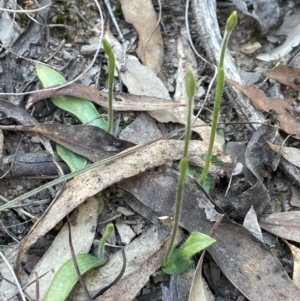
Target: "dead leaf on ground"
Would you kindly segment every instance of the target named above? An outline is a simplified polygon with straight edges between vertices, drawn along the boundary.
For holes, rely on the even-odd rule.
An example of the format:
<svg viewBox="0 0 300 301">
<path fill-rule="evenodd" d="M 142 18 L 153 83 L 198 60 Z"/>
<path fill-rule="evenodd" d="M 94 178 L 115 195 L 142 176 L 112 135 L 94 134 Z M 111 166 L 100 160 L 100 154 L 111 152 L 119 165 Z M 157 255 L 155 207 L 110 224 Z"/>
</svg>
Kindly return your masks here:
<svg viewBox="0 0 300 301">
<path fill-rule="evenodd" d="M 104 130 L 98 127 L 87 125 L 77 125 L 55 124 L 38 124 L 30 126 L 16 126 L 10 127 L 0 126 L 0 128 L 13 131 L 24 131 L 43 135 L 78 154 L 83 156 L 93 162 L 99 161 L 103 159 L 114 155 L 130 147 L 134 146 L 134 144 L 130 142 L 116 138 Z"/>
<path fill-rule="evenodd" d="M 291 87 L 296 91 L 300 92 L 300 68 L 295 67 L 282 64 L 280 64 L 272 69 L 265 72 L 264 75 L 270 78 L 278 81 L 283 84 Z"/>
<path fill-rule="evenodd" d="M 20 124 L 25 125 L 37 124 L 37 122 L 34 117 L 33 117 L 26 111 L 18 106 L 15 105 L 11 103 L 0 99 L 0 111 L 1 119 L 11 119 L 15 121 Z M 48 153 L 52 156 L 54 156 L 54 155 L 49 139 L 45 137 L 40 137 L 41 141 Z"/>
<path fill-rule="evenodd" d="M 300 288 L 300 249 L 292 244 L 291 244 L 285 240 L 285 242 L 289 247 L 293 256 L 294 261 L 293 262 L 293 281 L 298 288 Z"/>
<path fill-rule="evenodd" d="M 103 300 L 104 296 L 111 299 L 104 299 L 107 300 L 132 300 L 148 281 L 150 276 L 155 272 L 155 268 L 159 268 L 161 262 L 162 256 L 165 251 L 165 242 L 170 232 L 165 227 L 160 225 L 158 226 L 152 226 L 145 231 L 137 238 L 128 245 L 124 247 L 127 263 L 125 272 L 121 280 L 114 286 L 110 289 L 102 296 L 96 300 Z M 119 273 L 123 262 L 121 251 L 119 251 L 111 257 L 106 265 L 100 268 L 92 270 L 83 276 L 88 290 L 92 296 L 99 292 L 103 288 L 110 284 L 116 277 Z M 86 297 L 81 287 L 78 283 L 70 296 L 70 300 L 75 301 L 86 301 Z M 121 291 L 121 289 L 126 299 L 118 297 Z M 132 286 L 132 281 L 135 279 L 136 281 Z M 141 279 L 137 280 L 139 276 L 139 274 Z M 132 274 L 132 280 L 130 280 Z"/>
<path fill-rule="evenodd" d="M 26 238 L 18 255 L 18 261 L 16 266 L 21 267 L 20 262 L 25 254 L 32 244 L 36 242 L 38 238 L 44 235 L 56 225 L 61 220 L 75 208 L 88 198 L 103 190 L 105 188 L 126 178 L 131 177 L 144 171 L 149 168 L 162 165 L 171 161 L 181 159 L 183 150 L 183 141 L 166 140 L 168 141 L 159 141 L 143 146 L 136 146 L 119 154 L 117 158 L 104 165 L 99 166 L 78 176 L 66 184 L 63 191 L 56 201 L 43 218 L 38 225 Z M 207 150 L 207 146 L 200 141 L 191 141 L 189 151 L 189 157 L 204 155 Z"/>
<path fill-rule="evenodd" d="M 166 109 L 181 106 L 185 106 L 185 104 L 181 104 L 165 98 L 143 95 L 137 95 L 120 92 L 113 92 L 113 110 L 120 111 L 146 111 Z M 27 109 L 34 104 L 40 100 L 55 96 L 63 95 L 67 95 L 81 98 L 86 99 L 95 103 L 103 107 L 108 108 L 108 94 L 89 86 L 73 83 L 65 87 L 59 88 L 51 90 L 42 91 L 35 93 L 29 97 L 28 102 L 26 107 Z"/>
<path fill-rule="evenodd" d="M 262 229 L 263 229 L 280 237 L 293 241 L 300 242 L 300 211 L 290 211 L 288 212 L 284 212 L 276 213 L 261 217 L 259 220 L 259 223 Z"/>
<path fill-rule="evenodd" d="M 160 24 L 157 24 L 157 17 L 151 0 L 121 0 L 122 10 L 125 20 L 133 25 L 137 31 L 139 35 L 139 43 L 137 53 L 143 64 L 147 66 L 157 74 L 160 70 L 163 62 L 164 50 L 163 41 L 160 29 Z"/>
<path fill-rule="evenodd" d="M 299 160 L 300 154 L 300 149 L 292 147 L 286 147 L 278 145 L 273 144 L 268 141 L 266 141 L 266 142 L 271 149 L 282 156 L 283 157 L 289 162 L 294 165 L 300 168 L 300 164 Z"/>
<path fill-rule="evenodd" d="M 295 286 L 286 273 L 277 259 L 265 245 L 260 242 L 248 231 L 242 226 L 231 221 L 225 216 L 222 222 L 216 230 L 215 236 L 216 242 L 207 249 L 219 267 L 229 280 L 250 300 L 288 300 L 292 301 L 297 300 L 300 290 Z M 148 174 L 144 179 L 139 175 L 123 181 L 120 185 L 127 191 L 131 193 L 158 215 L 163 216 L 171 214 L 175 199 L 178 177 L 169 173 L 159 174 Z M 208 234 L 213 226 L 214 222 L 209 221 L 219 215 L 210 199 L 202 190 L 199 184 L 187 176 L 184 192 L 184 197 L 181 218 L 181 226 L 188 231 L 191 232 L 196 230 Z M 151 185 L 151 190 L 157 192 L 156 197 L 149 198 L 149 192 L 146 192 L 144 188 Z M 162 186 L 165 183 L 169 184 Z"/>
<path fill-rule="evenodd" d="M 35 272 L 39 277 L 45 273 L 47 274 L 39 280 L 39 291 L 41 300 L 42 300 L 50 285 L 53 278 L 58 270 L 68 259 L 72 258 L 68 238 L 69 232 L 67 223 L 65 224 L 49 248 L 35 267 L 28 278 L 26 282 L 29 283 L 35 279 Z M 73 248 L 76 255 L 80 253 L 87 253 L 89 252 L 95 236 L 95 232 L 97 224 L 99 201 L 96 197 L 91 197 L 84 203 L 74 210 L 70 217 L 70 222 Z M 36 284 L 35 282 L 26 289 L 26 293 L 30 295 L 33 300 L 36 295 Z"/>
<path fill-rule="evenodd" d="M 190 291 L 190 293 L 188 301 L 200 301 L 198 300 L 205 301 L 214 301 L 215 299 L 206 282 L 202 275 L 202 271 L 204 256 L 206 251 L 203 251 L 197 265 L 194 275 Z"/>
<path fill-rule="evenodd" d="M 258 107 L 266 112 L 275 111 L 277 120 L 279 121 L 281 127 L 286 133 L 291 134 L 295 134 L 298 139 L 300 139 L 300 121 L 298 118 L 300 117 L 300 113 L 298 112 L 284 100 L 278 97 L 268 98 L 262 90 L 258 89 L 254 86 L 245 87 L 230 79 L 226 79 L 227 82 L 240 90 L 246 94 Z"/>
<path fill-rule="evenodd" d="M 144 261 L 140 267 L 135 271 L 126 277 L 122 279 L 119 283 L 107 291 L 101 296 L 95 299 L 97 301 L 113 301 L 117 300 L 128 301 L 132 301 L 146 284 L 149 280 L 150 276 L 154 274 L 158 270 L 161 265 L 161 262 L 167 250 L 168 245 L 165 241 L 157 252 L 147 258 L 144 258 Z M 130 263 L 135 265 L 135 261 Z M 150 245 L 152 243 L 149 241 Z"/>
</svg>

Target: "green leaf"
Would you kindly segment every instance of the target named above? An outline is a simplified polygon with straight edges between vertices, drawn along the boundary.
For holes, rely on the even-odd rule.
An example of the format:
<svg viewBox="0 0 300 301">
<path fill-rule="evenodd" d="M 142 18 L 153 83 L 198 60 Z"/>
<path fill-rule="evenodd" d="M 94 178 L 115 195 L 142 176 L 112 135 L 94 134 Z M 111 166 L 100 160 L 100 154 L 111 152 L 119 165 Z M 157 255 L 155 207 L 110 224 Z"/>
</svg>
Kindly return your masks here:
<svg viewBox="0 0 300 301">
<path fill-rule="evenodd" d="M 76 97 L 70 96 L 54 96 L 56 97 L 51 97 L 51 101 L 59 108 L 68 112 L 74 115 L 83 123 L 88 123 L 91 125 L 97 126 L 103 129 L 107 130 L 107 123 L 105 119 L 101 118 L 93 103 L 84 99 Z M 44 87 L 46 88 L 57 85 L 63 84 L 67 82 L 61 74 L 50 68 L 41 64 L 36 65 L 37 74 Z M 67 164 L 72 172 L 81 168 L 86 165 L 91 163 L 87 159 L 79 155 L 74 153 L 66 148 L 57 144 L 56 149 L 58 154 Z"/>
<path fill-rule="evenodd" d="M 192 262 L 192 257 L 199 252 L 208 247 L 215 242 L 215 239 L 202 233 L 198 232 L 192 232 L 188 238 L 180 247 L 174 248 L 170 256 L 167 266 L 161 268 L 167 274 L 179 274 L 185 272 L 190 266 Z"/>
<path fill-rule="evenodd" d="M 235 11 L 233 11 L 227 20 L 225 30 L 229 33 L 231 33 L 235 27 L 237 23 L 237 12 Z"/>
<path fill-rule="evenodd" d="M 193 99 L 195 94 L 196 88 L 196 83 L 193 72 L 191 69 L 188 69 L 186 73 L 185 80 L 185 84 L 186 92 L 189 98 L 189 99 Z"/>
<path fill-rule="evenodd" d="M 43 301 L 62 301 L 66 299 L 74 286 L 78 280 L 78 277 L 75 269 L 73 260 L 71 258 L 62 265 L 58 271 L 53 279 L 45 297 L 44 297 Z M 86 253 L 82 254 L 77 254 L 76 259 L 79 269 L 81 275 L 94 268 L 99 266 L 103 266 L 107 261 L 107 259 L 103 259 L 99 260 L 96 257 Z"/>
</svg>

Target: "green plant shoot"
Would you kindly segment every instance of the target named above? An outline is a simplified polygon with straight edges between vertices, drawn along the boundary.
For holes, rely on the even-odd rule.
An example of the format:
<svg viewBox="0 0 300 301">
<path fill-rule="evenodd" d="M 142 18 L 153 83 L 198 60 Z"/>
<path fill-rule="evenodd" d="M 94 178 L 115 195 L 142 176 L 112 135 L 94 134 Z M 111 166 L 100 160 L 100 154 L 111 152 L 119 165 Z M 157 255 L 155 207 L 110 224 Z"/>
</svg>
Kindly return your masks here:
<svg viewBox="0 0 300 301">
<path fill-rule="evenodd" d="M 215 242 L 215 240 L 208 236 L 199 232 L 192 232 L 184 244 L 177 248 L 174 246 L 179 225 L 185 180 L 188 168 L 188 151 L 191 132 L 191 124 L 193 101 L 196 88 L 196 84 L 192 70 L 188 70 L 186 74 L 185 83 L 186 91 L 188 98 L 188 103 L 187 107 L 188 111 L 187 116 L 186 129 L 184 147 L 183 156 L 180 162 L 180 173 L 178 183 L 176 200 L 175 205 L 175 213 L 170 242 L 165 256 L 162 261 L 162 270 L 168 274 L 177 274 L 185 272 L 190 266 L 192 261 L 191 259 L 194 255 Z"/>
<path fill-rule="evenodd" d="M 73 259 L 71 258 L 64 263 L 56 273 L 46 294 L 43 301 L 62 301 L 66 299 L 70 293 L 72 289 L 78 280 L 78 277 L 74 265 Z M 104 245 L 106 241 L 111 234 L 114 228 L 113 224 L 108 224 L 105 232 L 101 240 L 97 257 L 90 255 L 92 254 L 85 253 L 76 255 L 76 259 L 81 275 L 85 274 L 85 273 L 94 268 L 99 267 L 105 265 L 108 260 L 104 253 Z"/>
<path fill-rule="evenodd" d="M 203 185 L 207 176 L 209 167 L 211 161 L 214 142 L 216 133 L 220 107 L 224 84 L 225 75 L 224 74 L 224 60 L 227 47 L 230 35 L 237 23 L 237 13 L 235 10 L 228 18 L 226 23 L 225 32 L 221 47 L 220 57 L 218 65 L 217 83 L 216 90 L 214 106 L 213 118 L 212 122 L 210 138 L 208 150 L 204 168 L 200 181 L 200 184 Z"/>
<path fill-rule="evenodd" d="M 108 76 L 108 82 L 109 94 L 108 101 L 109 105 L 108 110 L 108 132 L 112 134 L 113 116 L 113 110 L 112 106 L 113 96 L 113 89 L 114 75 L 115 63 L 115 59 L 111 46 L 108 41 L 104 38 L 103 39 L 103 45 L 105 52 L 108 57 L 108 65 L 109 69 Z"/>
<path fill-rule="evenodd" d="M 172 230 L 171 238 L 166 255 L 163 259 L 162 264 L 162 269 L 167 268 L 170 264 L 170 260 L 172 257 L 172 252 L 174 248 L 177 233 L 179 224 L 183 196 L 183 192 L 186 174 L 188 167 L 188 152 L 189 144 L 191 133 L 191 128 L 192 106 L 193 100 L 195 93 L 196 85 L 194 77 L 192 70 L 189 69 L 186 73 L 185 82 L 186 91 L 188 98 L 187 111 L 188 109 L 187 116 L 186 131 L 185 136 L 183 156 L 179 164 L 180 168 L 180 173 L 178 183 L 176 200 L 175 205 L 175 211 L 174 222 Z"/>
</svg>

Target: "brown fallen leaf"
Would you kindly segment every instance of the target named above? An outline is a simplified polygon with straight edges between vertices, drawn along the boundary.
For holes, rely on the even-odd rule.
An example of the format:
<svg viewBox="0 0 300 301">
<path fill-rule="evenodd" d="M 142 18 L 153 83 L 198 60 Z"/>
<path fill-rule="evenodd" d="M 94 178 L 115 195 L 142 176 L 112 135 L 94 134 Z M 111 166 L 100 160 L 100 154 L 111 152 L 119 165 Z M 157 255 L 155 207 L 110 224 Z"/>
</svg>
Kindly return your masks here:
<svg viewBox="0 0 300 301">
<path fill-rule="evenodd" d="M 157 74 L 160 70 L 163 62 L 164 50 L 163 41 L 161 33 L 159 24 L 157 24 L 157 17 L 151 0 L 121 0 L 122 11 L 124 15 L 125 20 L 133 25 L 137 31 L 139 35 L 139 43 L 137 53 L 143 64 L 147 66 Z"/>
<path fill-rule="evenodd" d="M 98 127 L 87 125 L 76 125 L 54 124 L 38 124 L 30 126 L 0 126 L 0 128 L 13 131 L 24 131 L 43 135 L 78 154 L 83 156 L 93 162 L 99 161 L 103 159 L 114 155 L 130 147 L 134 146 L 134 144 L 130 142 L 116 138 L 112 135 Z"/>
<path fill-rule="evenodd" d="M 299 140 L 300 136 L 300 123 L 299 116 L 300 118 L 300 113 L 298 112 L 286 102 L 282 99 L 278 97 L 268 98 L 263 91 L 258 89 L 254 86 L 245 87 L 234 81 L 229 79 L 226 79 L 227 82 L 240 90 L 246 94 L 258 107 L 266 112 L 272 111 L 276 113 L 276 117 L 280 124 L 280 126 L 285 132 L 289 134 L 294 134 Z"/>
<path fill-rule="evenodd" d="M 290 279 L 278 260 L 266 246 L 255 238 L 250 232 L 240 225 L 233 222 L 225 216 L 222 223 L 217 227 L 214 237 L 217 241 L 207 249 L 219 267 L 229 280 L 250 300 L 283 300 L 287 301 L 298 300 L 300 291 Z M 123 181 L 119 185 L 127 191 L 133 194 L 142 203 L 157 214 L 163 216 L 171 214 L 175 199 L 178 176 L 170 173 L 159 174 L 150 173 L 144 179 L 139 175 Z M 181 215 L 181 226 L 189 232 L 198 231 L 208 234 L 215 223 L 211 221 L 219 215 L 210 199 L 202 190 L 199 184 L 187 176 L 184 192 L 183 205 Z M 145 191 L 147 185 L 150 186 L 150 179 L 152 179 L 151 188 L 153 197 L 149 198 L 149 192 Z M 158 183 L 155 187 L 154 183 Z M 169 184 L 162 186 L 165 183 Z"/>
<path fill-rule="evenodd" d="M 25 125 L 37 124 L 37 122 L 34 117 L 33 117 L 26 111 L 18 106 L 15 105 L 11 103 L 0 99 L 0 111 L 1 119 L 8 118 L 6 119 L 11 119 L 15 121 L 20 124 Z M 44 146 L 48 153 L 53 157 L 54 157 L 54 153 L 51 146 L 49 139 L 45 137 L 41 137 L 41 142 Z"/>
<path fill-rule="evenodd" d="M 273 144 L 268 141 L 266 141 L 266 142 L 271 149 L 282 156 L 283 157 L 288 161 L 294 165 L 300 168 L 299 155 L 300 157 L 300 149 L 299 149 L 292 147 L 285 147 L 278 145 Z"/>
<path fill-rule="evenodd" d="M 185 106 L 185 104 L 179 103 L 168 99 L 151 96 L 141 95 L 135 95 L 126 93 L 118 92 L 113 92 L 113 110 L 120 111 L 144 111 L 159 110 L 181 106 Z M 107 94 L 92 87 L 74 83 L 60 89 L 58 85 L 57 89 L 43 91 L 33 94 L 29 97 L 26 107 L 27 109 L 34 104 L 39 101 L 50 97 L 62 95 L 66 95 L 73 96 L 89 100 L 103 107 L 108 108 L 108 96 Z"/>
<path fill-rule="evenodd" d="M 288 212 L 284 212 L 276 213 L 261 217 L 259 221 L 261 228 L 282 238 L 298 242 L 300 242 L 300 211 L 290 211 Z"/>
<path fill-rule="evenodd" d="M 300 288 L 300 249 L 292 244 L 291 244 L 285 240 L 284 240 L 285 242 L 289 247 L 293 256 L 294 261 L 293 264 L 293 281 L 298 288 Z"/>
<path fill-rule="evenodd" d="M 190 291 L 190 293 L 188 301 L 199 301 L 197 300 L 206 301 L 211 301 L 215 300 L 215 299 L 212 293 L 208 287 L 202 275 L 202 271 L 204 256 L 206 251 L 204 250 L 201 255 L 196 268 L 193 279 Z"/>
<path fill-rule="evenodd" d="M 300 68 L 295 67 L 282 64 L 280 64 L 272 69 L 265 72 L 264 75 L 270 78 L 278 81 L 283 84 L 291 87 L 295 90 L 299 92 L 300 92 Z"/>
<path fill-rule="evenodd" d="M 36 242 L 38 238 L 44 235 L 50 230 L 69 213 L 88 198 L 103 190 L 105 188 L 126 178 L 131 177 L 149 168 L 162 165 L 167 162 L 180 159 L 182 157 L 183 145 L 183 141 L 164 140 L 152 143 L 145 146 L 136 146 L 125 151 L 110 159 L 106 165 L 101 165 L 93 169 L 81 174 L 66 184 L 62 193 L 37 226 L 25 239 L 19 252 L 16 266 L 21 267 L 20 263 L 23 257 L 32 244 Z M 189 157 L 203 155 L 207 152 L 207 146 L 200 141 L 191 141 L 189 151 Z"/>
</svg>

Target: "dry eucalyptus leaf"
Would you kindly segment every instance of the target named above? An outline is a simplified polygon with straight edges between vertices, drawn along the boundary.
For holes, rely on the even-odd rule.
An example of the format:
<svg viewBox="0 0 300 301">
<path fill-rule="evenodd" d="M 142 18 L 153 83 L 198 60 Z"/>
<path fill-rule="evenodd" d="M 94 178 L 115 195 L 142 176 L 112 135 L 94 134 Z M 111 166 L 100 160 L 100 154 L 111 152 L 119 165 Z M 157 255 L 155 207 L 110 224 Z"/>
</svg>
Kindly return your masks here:
<svg viewBox="0 0 300 301">
<path fill-rule="evenodd" d="M 295 90 L 299 92 L 300 92 L 300 68 L 295 67 L 282 64 L 280 64 L 272 69 L 265 72 L 264 75 L 268 77 L 278 81 L 283 84 L 291 87 Z"/>
<path fill-rule="evenodd" d="M 293 278 L 292 276 L 293 281 L 298 288 L 300 288 L 300 249 L 292 244 L 291 244 L 286 241 L 285 242 L 289 247 L 293 256 L 294 261 L 293 264 Z"/>
<path fill-rule="evenodd" d="M 288 212 L 284 212 L 276 213 L 261 217 L 259 221 L 261 228 L 271 233 L 283 238 L 294 241 L 300 242 L 300 211 L 290 211 Z"/>
<path fill-rule="evenodd" d="M 143 64 L 147 66 L 157 74 L 160 70 L 163 62 L 164 49 L 163 45 L 163 41 L 160 29 L 160 24 L 157 24 L 157 17 L 151 0 L 121 0 L 122 10 L 125 20 L 133 25 L 137 31 L 139 35 L 139 43 L 137 53 Z"/>
<path fill-rule="evenodd" d="M 122 279 L 119 283 L 107 291 L 101 296 L 95 299 L 97 301 L 116 301 L 114 300 L 130 301 L 134 300 L 134 299 L 149 280 L 150 276 L 156 272 L 159 268 L 161 266 L 161 262 L 167 250 L 168 245 L 165 241 L 157 252 L 147 258 L 144 258 L 144 262 L 132 273 L 126 277 Z M 153 244 L 150 240 L 148 244 Z M 135 261 L 130 264 L 136 264 Z"/>
<path fill-rule="evenodd" d="M 69 235 L 68 225 L 65 224 L 49 248 L 38 263 L 27 280 L 27 284 L 35 279 L 35 273 L 40 276 L 46 273 L 46 275 L 39 280 L 39 292 L 41 300 L 42 300 L 50 285 L 53 278 L 58 270 L 68 259 L 72 258 L 70 250 L 68 235 Z M 87 253 L 89 252 L 94 239 L 98 216 L 99 199 L 91 196 L 87 201 L 74 210 L 70 217 L 70 222 L 73 248 L 76 255 L 82 253 Z M 36 284 L 35 282 L 26 289 L 26 293 L 34 299 L 36 295 Z"/>
<path fill-rule="evenodd" d="M 66 184 L 63 191 L 56 201 L 43 218 L 38 225 L 27 237 L 23 243 L 22 248 L 19 253 L 17 266 L 21 266 L 20 262 L 26 252 L 37 239 L 44 235 L 50 230 L 69 213 L 88 198 L 103 190 L 105 188 L 126 178 L 131 177 L 149 168 L 162 165 L 167 162 L 180 159 L 182 157 L 183 145 L 183 141 L 176 141 L 169 140 L 165 141 L 159 141 L 140 147 L 136 146 L 118 155 L 117 159 L 113 160 L 108 164 L 99 166 L 78 176 Z M 189 156 L 195 156 L 204 155 L 207 150 L 207 146 L 199 141 L 191 141 L 189 151 Z"/>
<path fill-rule="evenodd" d="M 13 131 L 24 131 L 43 135 L 78 154 L 83 156 L 93 162 L 99 161 L 103 159 L 114 155 L 130 147 L 134 146 L 134 144 L 130 142 L 116 138 L 104 130 L 98 127 L 89 125 L 77 125 L 55 124 L 38 124 L 30 126 L 20 126 L 8 127 L 2 126 L 2 128 Z"/>
<path fill-rule="evenodd" d="M 206 282 L 202 275 L 203 260 L 204 260 L 205 251 L 203 251 L 197 265 L 194 275 L 190 291 L 190 293 L 188 301 L 199 301 L 197 300 L 206 301 L 214 301 L 215 299 Z"/>
<path fill-rule="evenodd" d="M 286 133 L 291 134 L 295 134 L 300 139 L 300 122 L 298 118 L 300 117 L 300 113 L 298 112 L 284 100 L 278 97 L 269 98 L 263 91 L 258 89 L 254 86 L 250 86 L 246 87 L 241 85 L 233 80 L 227 79 L 227 82 L 240 90 L 248 96 L 254 104 L 256 104 L 258 107 L 266 112 L 273 111 L 277 112 L 276 116 L 279 122 L 280 122 L 280 126 Z"/>
<path fill-rule="evenodd" d="M 186 105 L 173 101 L 169 98 L 162 98 L 162 96 L 154 97 L 156 96 L 137 95 L 120 92 L 113 92 L 113 110 L 120 111 L 146 111 L 166 109 Z M 26 108 L 28 108 L 40 100 L 55 96 L 66 95 L 73 96 L 89 100 L 103 107 L 108 108 L 108 94 L 98 90 L 92 87 L 74 83 L 64 87 L 51 90 L 41 91 L 30 96 Z"/>
</svg>

